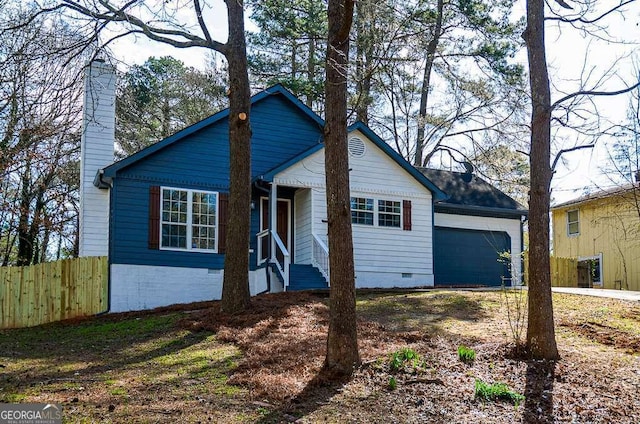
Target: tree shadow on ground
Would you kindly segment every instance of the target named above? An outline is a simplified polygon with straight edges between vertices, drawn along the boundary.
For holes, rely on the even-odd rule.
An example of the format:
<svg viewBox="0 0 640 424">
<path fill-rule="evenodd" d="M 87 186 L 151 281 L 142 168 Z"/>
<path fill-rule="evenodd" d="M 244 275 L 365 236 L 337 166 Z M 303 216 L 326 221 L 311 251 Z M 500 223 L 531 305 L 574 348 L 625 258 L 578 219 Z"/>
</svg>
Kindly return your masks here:
<svg viewBox="0 0 640 424">
<path fill-rule="evenodd" d="M 554 381 L 556 377 L 556 361 L 538 360 L 527 360 L 525 395 L 525 401 L 523 415 L 523 423 L 528 424 L 535 424 L 554 423 L 553 395 Z"/>
<path fill-rule="evenodd" d="M 442 327 L 443 321 L 451 319 L 472 322 L 477 322 L 489 316 L 482 301 L 475 296 L 470 296 L 465 293 L 442 293 L 388 294 L 375 294 L 358 297 L 358 316 L 363 319 L 379 323 L 387 330 L 398 332 L 412 331 L 418 329 L 432 335 L 447 332 Z"/>
<path fill-rule="evenodd" d="M 333 379 L 321 371 L 325 356 L 329 313 L 326 297 L 308 293 L 284 293 L 254 297 L 250 310 L 237 315 L 224 316 L 214 308 L 191 315 L 183 320 L 182 327 L 193 330 L 203 329 L 215 332 L 218 341 L 234 343 L 244 354 L 228 383 L 247 387 L 256 405 L 266 412 L 261 422 L 277 422 L 312 413 L 342 389 L 346 381 Z M 460 294 L 442 294 L 428 295 L 403 293 L 377 294 L 358 297 L 358 333 L 360 353 L 364 361 L 384 356 L 410 344 L 431 343 L 433 336 L 450 334 L 445 328 L 439 328 L 439 324 L 449 318 L 473 321 L 482 319 L 488 315 L 482 301 Z"/>
<path fill-rule="evenodd" d="M 62 344 L 47 341 L 40 344 L 37 340 L 26 346 L 16 347 L 2 355 L 11 361 L 24 359 L 35 360 L 37 365 L 28 370 L 7 366 L 0 378 L 0 385 L 5 388 L 10 387 L 17 391 L 22 391 L 30 387 L 64 382 L 100 381 L 102 373 L 122 370 L 128 367 L 153 361 L 160 357 L 168 356 L 198 344 L 205 340 L 211 333 L 172 334 L 166 329 L 159 329 L 136 336 L 132 336 L 122 339 L 115 338 L 103 340 L 97 349 L 91 344 L 83 345 L 81 335 L 73 335 L 79 338 L 74 345 L 72 337 L 65 337 Z M 172 340 L 160 340 L 169 333 Z"/>
<path fill-rule="evenodd" d="M 332 397 L 339 393 L 344 386 L 349 382 L 349 378 L 337 378 L 320 371 L 312 380 L 308 382 L 302 391 L 294 397 L 283 403 L 277 408 L 271 411 L 256 422 L 259 424 L 264 424 L 280 422 L 294 421 L 301 417 L 307 416 L 315 411 L 323 405 L 329 403 Z"/>
</svg>

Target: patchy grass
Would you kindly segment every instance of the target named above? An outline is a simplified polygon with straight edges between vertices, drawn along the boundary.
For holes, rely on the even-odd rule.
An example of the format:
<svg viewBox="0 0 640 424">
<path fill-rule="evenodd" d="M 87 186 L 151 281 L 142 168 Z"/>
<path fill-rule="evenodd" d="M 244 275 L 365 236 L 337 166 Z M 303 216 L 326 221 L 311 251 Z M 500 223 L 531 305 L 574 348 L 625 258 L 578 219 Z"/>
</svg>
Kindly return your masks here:
<svg viewBox="0 0 640 424">
<path fill-rule="evenodd" d="M 184 307 L 139 313 L 114 315 L 19 330 L 0 331 L 0 402 L 62 402 L 66 422 L 290 422 L 298 419 L 302 422 L 640 422 L 637 390 L 640 385 L 640 352 L 636 341 L 640 333 L 640 306 L 635 303 L 554 293 L 557 336 L 562 358 L 558 362 L 526 361 L 511 357 L 509 329 L 500 292 L 475 292 L 435 290 L 417 293 L 364 293 L 357 298 L 359 347 L 363 363 L 349 382 L 329 381 L 319 373 L 324 358 L 328 317 L 327 297 L 302 293 L 288 293 L 255 297 L 248 312 L 230 317 L 221 314 L 216 303 L 196 305 L 204 309 L 186 312 Z M 476 381 L 501 381 L 514 393 L 526 396 L 519 408 L 503 402 L 476 402 Z M 475 361 L 465 365 L 458 360 L 458 346 L 467 346 L 478 354 Z"/>
<path fill-rule="evenodd" d="M 188 421 L 208 417 L 219 419 L 223 411 L 209 410 L 211 403 L 234 404 L 247 394 L 244 389 L 228 384 L 229 375 L 237 365 L 240 354 L 235 346 L 217 342 L 213 334 L 204 332 L 195 333 L 176 327 L 176 322 L 183 317 L 183 312 L 166 313 L 132 314 L 109 316 L 73 323 L 61 323 L 33 328 L 0 332 L 0 345 L 7 347 L 0 355 L 0 364 L 4 365 L 3 374 L 0 378 L 0 402 L 51 402 L 62 403 L 65 409 L 65 419 L 71 422 L 95 421 L 132 422 L 164 421 L 170 418 Z M 251 410 L 236 408 L 238 412 L 229 414 L 229 420 L 244 421 L 246 417 L 251 417 Z"/>
<path fill-rule="evenodd" d="M 476 355 L 475 351 L 472 349 L 462 345 L 463 346 L 458 346 L 458 357 L 460 361 L 467 364 L 471 364 L 475 361 Z"/>
<path fill-rule="evenodd" d="M 506 401 L 512 403 L 517 407 L 525 398 L 524 396 L 511 390 L 506 384 L 498 382 L 490 384 L 476 378 L 474 391 L 476 399 L 479 399 L 483 401 Z"/>
</svg>

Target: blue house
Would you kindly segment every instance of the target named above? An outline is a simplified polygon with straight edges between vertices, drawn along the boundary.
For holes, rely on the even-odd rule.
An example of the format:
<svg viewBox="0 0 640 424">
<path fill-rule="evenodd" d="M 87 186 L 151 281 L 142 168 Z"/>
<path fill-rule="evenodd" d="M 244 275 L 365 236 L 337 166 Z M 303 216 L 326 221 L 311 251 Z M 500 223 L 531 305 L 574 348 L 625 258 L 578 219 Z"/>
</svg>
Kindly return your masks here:
<svg viewBox="0 0 640 424">
<path fill-rule="evenodd" d="M 224 265 L 229 176 L 228 109 L 218 113 L 114 164 L 113 158 L 113 77 L 105 63 L 95 63 L 87 70 L 82 162 L 80 244 L 82 256 L 107 255 L 110 261 L 110 311 L 140 310 L 177 303 L 220 299 Z M 436 184 L 428 173 L 415 169 L 364 124 L 358 123 L 350 127 L 348 141 L 356 287 L 427 287 L 442 284 L 494 285 L 511 276 L 511 269 L 496 269 L 497 247 L 519 255 L 521 248 L 521 217 L 527 213 L 515 203 L 503 208 L 483 207 L 470 213 L 460 208 L 437 210 L 453 197 Z M 324 168 L 323 120 L 279 84 L 252 97 L 252 202 L 249 282 L 251 294 L 326 287 L 329 275 Z M 473 244 L 493 258 L 491 270 L 479 272 L 479 263 L 489 260 L 458 256 L 455 249 L 447 248 L 445 257 L 446 267 L 465 269 L 465 273 L 438 273 L 438 243 L 451 245 L 461 235 L 475 234 L 460 241 Z M 513 274 L 519 274 L 520 261 L 513 259 Z M 499 247 L 486 240 L 501 240 Z"/>
</svg>

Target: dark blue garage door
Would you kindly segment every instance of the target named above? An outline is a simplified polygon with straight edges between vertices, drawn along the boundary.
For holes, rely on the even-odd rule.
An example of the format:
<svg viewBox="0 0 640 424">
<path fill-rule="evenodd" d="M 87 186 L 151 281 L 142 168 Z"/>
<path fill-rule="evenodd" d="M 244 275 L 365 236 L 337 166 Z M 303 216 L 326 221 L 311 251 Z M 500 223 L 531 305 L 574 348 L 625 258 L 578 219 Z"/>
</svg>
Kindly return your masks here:
<svg viewBox="0 0 640 424">
<path fill-rule="evenodd" d="M 498 286 L 502 285 L 502 277 L 510 277 L 508 267 L 498 260 L 500 252 L 510 252 L 510 236 L 504 232 L 480 231 L 441 227 L 435 227 L 434 248 L 435 285 L 469 285 Z"/>
</svg>

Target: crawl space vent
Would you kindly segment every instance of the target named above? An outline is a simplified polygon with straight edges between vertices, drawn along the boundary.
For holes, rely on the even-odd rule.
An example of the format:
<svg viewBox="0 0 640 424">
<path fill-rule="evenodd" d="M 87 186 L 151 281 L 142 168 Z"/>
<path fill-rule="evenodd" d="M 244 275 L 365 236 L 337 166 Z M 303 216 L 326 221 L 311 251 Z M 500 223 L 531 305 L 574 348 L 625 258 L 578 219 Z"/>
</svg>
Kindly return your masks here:
<svg viewBox="0 0 640 424">
<path fill-rule="evenodd" d="M 360 158 L 364 156 L 365 152 L 365 144 L 363 140 L 357 137 L 351 137 L 348 141 L 348 147 L 349 155 L 355 158 Z"/>
</svg>

